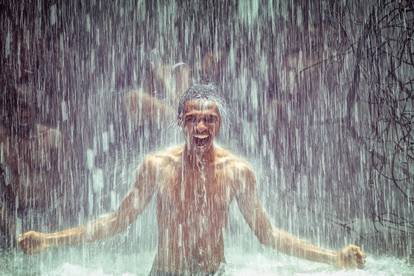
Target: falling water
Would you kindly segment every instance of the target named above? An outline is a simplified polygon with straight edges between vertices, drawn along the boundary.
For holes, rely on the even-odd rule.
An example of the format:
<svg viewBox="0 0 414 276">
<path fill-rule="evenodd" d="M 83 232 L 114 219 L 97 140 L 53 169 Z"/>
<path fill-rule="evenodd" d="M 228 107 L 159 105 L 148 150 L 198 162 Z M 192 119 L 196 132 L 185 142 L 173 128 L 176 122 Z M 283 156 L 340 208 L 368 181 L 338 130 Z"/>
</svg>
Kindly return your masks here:
<svg viewBox="0 0 414 276">
<path fill-rule="evenodd" d="M 6 247 L 17 235 L 30 230 L 51 232 L 86 223 L 116 209 L 132 184 L 135 169 L 148 153 L 185 141 L 176 120 L 178 98 L 191 83 L 215 82 L 227 102 L 225 119 L 217 143 L 243 157 L 251 163 L 256 173 L 259 196 L 273 225 L 322 247 L 338 250 L 350 243 L 360 245 L 368 255 L 364 270 L 348 271 L 287 256 L 261 246 L 245 222 L 235 203 L 231 205 L 230 219 L 225 235 L 226 275 L 332 275 L 413 275 L 414 237 L 414 110 L 413 106 L 414 46 L 413 34 L 414 6 L 411 1 L 294 1 L 153 1 L 149 0 L 119 1 L 1 1 L 1 115 L 0 144 L 2 209 L 0 263 L 0 275 L 148 275 L 157 247 L 156 203 L 154 199 L 127 231 L 112 238 L 91 244 L 53 249 L 33 256 L 24 255 L 19 249 Z M 11 197 L 3 195 L 16 180 L 22 188 Z M 39 142 L 39 133 L 54 133 L 46 142 Z M 29 131 L 31 124 L 42 131 Z M 17 148 L 15 156 L 5 151 Z"/>
</svg>

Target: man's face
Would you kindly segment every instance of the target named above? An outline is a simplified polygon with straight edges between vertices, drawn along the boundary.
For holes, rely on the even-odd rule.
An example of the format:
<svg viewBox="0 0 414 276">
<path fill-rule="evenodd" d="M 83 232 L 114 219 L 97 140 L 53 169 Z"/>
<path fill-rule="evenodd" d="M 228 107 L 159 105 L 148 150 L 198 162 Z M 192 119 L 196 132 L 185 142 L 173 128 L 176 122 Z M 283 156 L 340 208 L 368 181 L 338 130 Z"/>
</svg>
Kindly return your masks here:
<svg viewBox="0 0 414 276">
<path fill-rule="evenodd" d="M 216 103 L 212 101 L 204 99 L 194 99 L 186 102 L 184 106 L 184 113 L 182 119 L 182 125 L 186 138 L 187 146 L 189 146 L 190 150 L 195 150 L 196 153 L 202 153 L 211 148 L 213 144 L 213 140 L 218 133 L 220 126 L 221 118 Z"/>
</svg>

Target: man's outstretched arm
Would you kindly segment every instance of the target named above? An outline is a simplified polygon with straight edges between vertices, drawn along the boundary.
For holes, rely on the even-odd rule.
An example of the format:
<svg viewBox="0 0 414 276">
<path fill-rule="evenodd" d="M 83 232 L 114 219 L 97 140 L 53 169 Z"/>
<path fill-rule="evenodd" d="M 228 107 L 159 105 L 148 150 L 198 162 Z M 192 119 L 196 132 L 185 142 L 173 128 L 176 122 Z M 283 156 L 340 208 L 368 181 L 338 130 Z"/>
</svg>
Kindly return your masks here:
<svg viewBox="0 0 414 276">
<path fill-rule="evenodd" d="M 20 236 L 18 242 L 20 246 L 25 253 L 32 254 L 37 253 L 49 247 L 64 245 L 73 245 L 85 242 L 91 242 L 112 236 L 125 230 L 145 208 L 151 199 L 156 189 L 156 159 L 149 157 L 138 169 L 134 186 L 132 190 L 127 195 L 123 200 L 118 210 L 99 219 L 91 223 L 53 233 L 43 233 L 32 231 L 27 232 Z"/>
<path fill-rule="evenodd" d="M 310 243 L 304 241 L 284 231 L 273 228 L 257 197 L 255 176 L 251 169 L 246 166 L 240 169 L 240 177 L 237 178 L 240 180 L 237 193 L 237 199 L 238 205 L 242 213 L 248 224 L 262 244 L 266 245 L 286 254 L 291 255 L 312 261 L 325 263 L 337 266 L 343 268 L 362 268 L 365 261 L 365 256 L 363 252 L 358 246 L 350 245 L 338 252 L 321 248 Z"/>
</svg>

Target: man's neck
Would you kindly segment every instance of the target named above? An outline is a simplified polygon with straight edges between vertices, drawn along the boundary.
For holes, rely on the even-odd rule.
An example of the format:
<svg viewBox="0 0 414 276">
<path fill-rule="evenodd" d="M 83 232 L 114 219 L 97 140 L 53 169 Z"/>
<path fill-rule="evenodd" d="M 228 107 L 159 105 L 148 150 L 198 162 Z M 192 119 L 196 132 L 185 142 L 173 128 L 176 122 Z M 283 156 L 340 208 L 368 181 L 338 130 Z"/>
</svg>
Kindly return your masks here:
<svg viewBox="0 0 414 276">
<path fill-rule="evenodd" d="M 214 145 L 213 145 L 207 150 L 203 152 L 198 152 L 194 149 L 189 148 L 186 144 L 184 151 L 184 155 L 183 156 L 185 164 L 185 166 L 187 166 L 190 168 L 198 168 L 196 169 L 206 168 L 213 164 L 215 160 L 215 152 Z"/>
</svg>

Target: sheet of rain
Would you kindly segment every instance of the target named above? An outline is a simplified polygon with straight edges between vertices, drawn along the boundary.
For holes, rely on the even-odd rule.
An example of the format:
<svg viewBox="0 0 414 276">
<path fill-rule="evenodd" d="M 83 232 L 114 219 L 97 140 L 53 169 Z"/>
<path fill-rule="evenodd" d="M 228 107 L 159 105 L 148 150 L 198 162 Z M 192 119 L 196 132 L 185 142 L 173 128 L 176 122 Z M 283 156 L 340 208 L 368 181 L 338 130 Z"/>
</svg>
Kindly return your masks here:
<svg viewBox="0 0 414 276">
<path fill-rule="evenodd" d="M 147 155 L 185 141 L 177 116 L 178 99 L 193 83 L 216 83 L 226 103 L 216 143 L 250 162 L 256 175 L 258 196 L 273 226 L 281 229 L 323 248 L 339 250 L 349 243 L 359 245 L 368 256 L 363 270 L 346 270 L 285 255 L 262 245 L 246 223 L 236 203 L 232 203 L 224 238 L 226 263 L 224 275 L 414 275 L 414 3 L 410 1 L 336 1 L 320 0 L 262 1 L 258 0 L 166 1 L 40 0 L 36 1 L 0 1 L 1 76 L 0 118 L 0 275 L 149 275 L 157 248 L 157 201 L 155 195 L 143 213 L 123 232 L 98 242 L 53 248 L 34 255 L 24 254 L 16 242 L 18 236 L 30 230 L 49 233 L 88 223 L 116 210 L 133 184 L 136 168 Z"/>
</svg>

